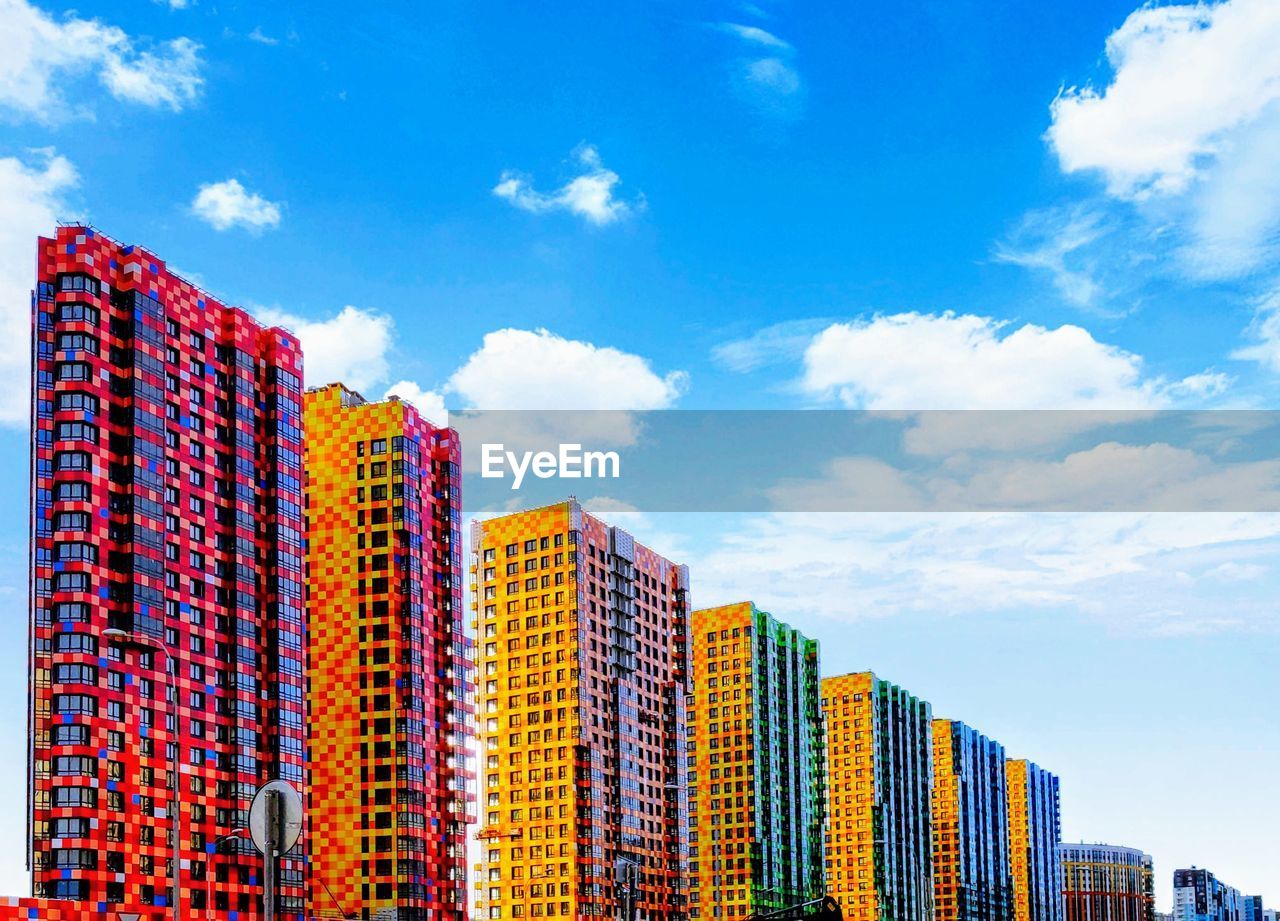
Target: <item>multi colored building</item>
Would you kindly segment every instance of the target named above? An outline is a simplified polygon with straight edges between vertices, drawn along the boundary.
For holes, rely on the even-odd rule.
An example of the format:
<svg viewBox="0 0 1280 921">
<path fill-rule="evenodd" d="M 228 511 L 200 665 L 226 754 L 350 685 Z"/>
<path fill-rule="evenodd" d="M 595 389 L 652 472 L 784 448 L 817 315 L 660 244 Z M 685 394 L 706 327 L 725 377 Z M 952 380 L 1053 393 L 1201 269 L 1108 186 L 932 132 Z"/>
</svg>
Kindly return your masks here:
<svg viewBox="0 0 1280 921">
<path fill-rule="evenodd" d="M 688 769 L 690 844 L 689 918 L 741 918 L 819 898 L 824 894 L 825 756 L 817 642 L 747 602 L 694 611 L 691 618 L 692 688 L 689 705 Z"/>
<path fill-rule="evenodd" d="M 1009 851 L 1010 837 L 1007 806 L 1006 756 L 1002 745 L 959 721 L 938 719 L 933 722 L 934 767 L 933 812 L 933 863 L 936 921 L 1010 921 L 1013 906 Z"/>
<path fill-rule="evenodd" d="M 75 901 L 101 913 L 106 906 L 169 908 L 174 917 L 228 917 L 261 911 L 262 861 L 244 834 L 250 801 L 261 782 L 281 777 L 302 788 L 304 777 L 301 358 L 297 339 L 283 330 L 265 327 L 171 273 L 160 258 L 138 247 L 120 245 L 87 226 L 63 226 L 39 243 L 33 329 L 30 648 L 30 858 L 35 896 Z M 281 917 L 303 917 L 305 841 L 282 860 L 277 881 Z"/>
<path fill-rule="evenodd" d="M 308 391 L 305 397 L 307 542 L 310 816 L 314 914 L 410 921 L 463 921 L 466 913 L 466 828 L 471 783 L 468 742 L 473 697 L 472 646 L 463 629 L 459 447 L 456 432 L 430 424 L 412 405 L 394 398 L 372 404 L 338 383 Z"/>
<path fill-rule="evenodd" d="M 479 755 L 481 759 L 481 899 L 484 918 L 617 917 L 630 921 L 675 921 L 686 913 L 687 807 L 684 790 L 689 601 L 687 570 L 634 540 L 632 535 L 593 516 L 574 500 L 475 523 L 472 561 L 479 650 Z"/>
<path fill-rule="evenodd" d="M 1060 813 L 1059 778 L 1054 774 L 1025 759 L 1011 759 L 1006 762 L 1007 801 L 1010 864 L 1013 892 L 1013 921 L 1063 921 L 1062 870 L 1060 856 Z"/>
<path fill-rule="evenodd" d="M 827 755 L 829 814 L 825 851 L 827 891 L 842 904 L 845 918 L 860 921 L 934 921 L 931 836 L 931 804 L 933 769 L 932 709 L 929 703 L 868 672 L 823 678 L 822 685 Z"/>
<path fill-rule="evenodd" d="M 1213 873 L 1203 868 L 1175 869 L 1173 880 L 1173 921 L 1244 921 L 1245 901 L 1239 890 L 1216 878 Z"/>
<path fill-rule="evenodd" d="M 1060 847 L 1062 870 L 1065 921 L 1155 921 L 1153 866 L 1152 858 L 1141 850 L 1104 844 L 1066 843 Z"/>
</svg>

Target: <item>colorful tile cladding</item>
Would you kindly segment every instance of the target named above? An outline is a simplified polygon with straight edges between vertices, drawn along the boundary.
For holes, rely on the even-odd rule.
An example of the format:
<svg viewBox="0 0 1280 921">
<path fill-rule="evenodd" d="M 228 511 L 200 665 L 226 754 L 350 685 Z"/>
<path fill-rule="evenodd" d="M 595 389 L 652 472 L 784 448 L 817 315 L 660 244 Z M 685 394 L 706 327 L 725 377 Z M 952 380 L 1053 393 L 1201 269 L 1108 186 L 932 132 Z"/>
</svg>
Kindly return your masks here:
<svg viewBox="0 0 1280 921">
<path fill-rule="evenodd" d="M 259 911 L 263 863 L 243 836 L 248 806 L 259 784 L 277 776 L 303 786 L 302 445 L 300 349 L 291 333 L 262 327 L 243 311 L 223 304 L 170 272 L 160 258 L 81 226 L 65 226 L 39 244 L 38 279 L 33 305 L 34 346 L 31 625 L 31 860 L 35 895 L 93 906 L 177 906 L 180 914 L 229 919 Z M 283 860 L 278 877 L 281 918 L 300 919 L 304 912 L 304 842 Z"/>
<path fill-rule="evenodd" d="M 473 695 L 472 648 L 462 629 L 459 449 L 455 431 L 430 425 L 410 404 L 395 399 L 371 403 L 338 384 L 307 392 L 308 650 L 311 714 L 308 735 L 314 909 L 321 915 L 462 921 L 466 916 L 466 823 L 469 819 L 467 749 Z"/>
<path fill-rule="evenodd" d="M 691 619 L 692 693 L 689 707 L 690 863 L 690 918 L 739 918 L 792 906 L 824 895 L 825 758 L 820 697 L 818 643 L 747 602 L 694 611 Z"/>
<path fill-rule="evenodd" d="M 476 887 L 477 909 L 485 918 L 612 917 L 622 910 L 656 921 L 673 921 L 686 911 L 683 881 L 687 858 L 687 806 L 684 789 L 687 677 L 688 571 L 638 543 L 626 531 L 605 524 L 572 501 L 475 523 L 472 540 L 474 601 L 479 648 L 481 793 L 480 872 Z"/>
</svg>

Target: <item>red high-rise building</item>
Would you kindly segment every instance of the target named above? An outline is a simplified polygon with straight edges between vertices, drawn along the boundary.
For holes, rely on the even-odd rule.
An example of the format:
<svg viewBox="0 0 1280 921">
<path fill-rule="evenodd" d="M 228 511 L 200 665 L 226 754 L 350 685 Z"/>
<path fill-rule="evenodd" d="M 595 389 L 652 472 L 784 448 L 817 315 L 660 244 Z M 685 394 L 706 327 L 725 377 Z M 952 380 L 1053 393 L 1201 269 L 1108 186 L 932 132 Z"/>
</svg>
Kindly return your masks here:
<svg viewBox="0 0 1280 921">
<path fill-rule="evenodd" d="M 265 327 L 170 273 L 159 258 L 137 247 L 120 245 L 85 226 L 65 226 L 39 244 L 33 332 L 30 830 L 30 860 L 36 897 L 78 900 L 88 913 L 108 911 L 114 905 L 166 907 L 177 918 L 235 918 L 260 912 L 263 867 L 244 830 L 251 798 L 261 782 L 282 777 L 301 789 L 304 777 L 301 355 L 295 336 Z M 305 908 L 304 844 L 280 861 L 278 905 L 281 919 L 300 918 Z"/>
</svg>

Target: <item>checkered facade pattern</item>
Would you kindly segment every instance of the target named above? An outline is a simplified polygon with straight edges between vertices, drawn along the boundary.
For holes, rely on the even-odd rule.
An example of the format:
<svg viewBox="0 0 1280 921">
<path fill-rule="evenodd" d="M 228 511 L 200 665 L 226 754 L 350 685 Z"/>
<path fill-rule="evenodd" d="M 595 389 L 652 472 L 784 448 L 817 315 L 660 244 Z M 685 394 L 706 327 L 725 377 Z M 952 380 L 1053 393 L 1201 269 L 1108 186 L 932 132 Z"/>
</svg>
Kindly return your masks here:
<svg viewBox="0 0 1280 921">
<path fill-rule="evenodd" d="M 686 913 L 687 805 L 684 785 L 689 601 L 687 570 L 634 541 L 631 535 L 594 517 L 573 501 L 475 523 L 472 540 L 480 689 L 481 871 L 476 884 L 480 915 L 488 919 L 615 917 L 673 921 Z"/>
<path fill-rule="evenodd" d="M 471 642 L 463 633 L 459 445 L 456 431 L 431 425 L 409 404 L 395 399 L 370 403 L 338 384 L 308 391 L 304 400 L 308 436 L 306 457 L 310 814 L 314 915 L 421 921 L 464 921 L 466 914 L 466 824 L 469 819 L 468 737 L 474 693 Z"/>
<path fill-rule="evenodd" d="M 1013 909 L 1009 846 L 1010 840 L 1007 805 L 1006 756 L 1002 745 L 959 721 L 940 719 L 933 722 L 934 766 L 933 835 L 936 921 L 1009 921 Z"/>
<path fill-rule="evenodd" d="M 126 909 L 118 905 L 87 905 L 83 902 L 20 897 L 0 897 L 0 921 L 169 921 L 165 909 L 152 907 Z"/>
<path fill-rule="evenodd" d="M 827 749 L 829 814 L 826 842 L 826 873 L 828 892 L 842 904 L 845 918 L 854 921 L 934 921 L 931 812 L 933 746 L 931 705 L 893 684 L 866 672 L 823 678 L 822 691 Z"/>
<path fill-rule="evenodd" d="M 1059 780 L 1056 775 L 1025 759 L 1010 759 L 1006 765 L 1011 877 L 1012 877 L 1014 921 L 1063 921 L 1062 872 L 1059 850 L 1061 842 L 1060 822 Z"/>
<path fill-rule="evenodd" d="M 817 643 L 747 601 L 693 612 L 690 629 L 692 656 L 687 783 L 690 790 L 690 918 L 738 918 L 791 906 L 824 895 L 825 760 Z"/>
<path fill-rule="evenodd" d="M 30 664 L 30 855 L 35 895 L 79 903 L 86 912 L 171 907 L 177 880 L 180 915 L 235 919 L 260 912 L 262 861 L 242 835 L 251 799 L 259 784 L 276 777 L 303 784 L 302 448 L 301 357 L 297 339 L 217 301 L 168 271 L 163 261 L 142 249 L 118 244 L 87 227 L 66 225 L 39 242 L 37 286 L 33 300 Z M 278 887 L 281 918 L 301 919 L 304 909 L 304 841 L 282 861 Z"/>
</svg>

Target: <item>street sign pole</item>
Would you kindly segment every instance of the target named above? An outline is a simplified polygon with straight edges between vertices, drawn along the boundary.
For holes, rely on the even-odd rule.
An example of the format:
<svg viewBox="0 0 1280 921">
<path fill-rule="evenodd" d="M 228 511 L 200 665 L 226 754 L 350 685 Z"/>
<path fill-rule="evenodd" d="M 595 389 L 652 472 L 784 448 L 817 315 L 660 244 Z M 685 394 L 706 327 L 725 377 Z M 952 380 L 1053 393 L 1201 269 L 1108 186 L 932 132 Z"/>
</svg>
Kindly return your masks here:
<svg viewBox="0 0 1280 921">
<path fill-rule="evenodd" d="M 269 782 L 258 789 L 250 808 L 249 829 L 253 842 L 264 857 L 263 880 L 263 921 L 275 921 L 279 857 L 293 848 L 299 839 L 303 825 L 302 800 L 297 790 L 286 781 L 277 779 Z"/>
<path fill-rule="evenodd" d="M 275 888 L 278 850 L 280 843 L 280 810 L 279 793 L 275 790 L 266 790 L 266 848 L 264 854 L 264 921 L 275 921 Z"/>
</svg>

